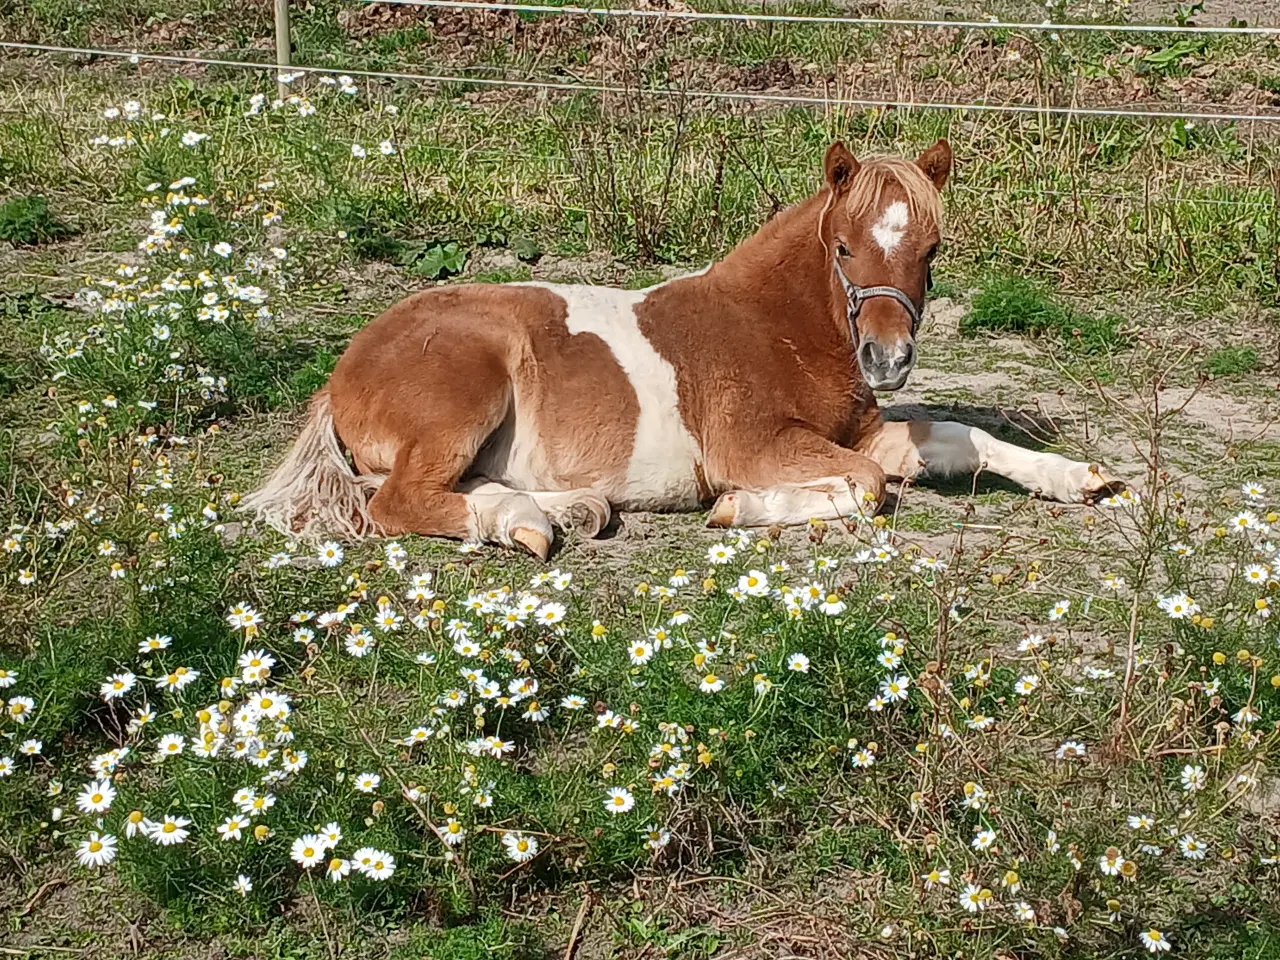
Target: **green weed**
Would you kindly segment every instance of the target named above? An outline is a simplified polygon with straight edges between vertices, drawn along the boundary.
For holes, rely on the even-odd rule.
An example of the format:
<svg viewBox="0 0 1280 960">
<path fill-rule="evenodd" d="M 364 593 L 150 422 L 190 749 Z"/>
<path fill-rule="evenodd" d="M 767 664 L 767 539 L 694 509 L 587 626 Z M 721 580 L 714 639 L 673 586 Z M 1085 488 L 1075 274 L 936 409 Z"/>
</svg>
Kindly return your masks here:
<svg viewBox="0 0 1280 960">
<path fill-rule="evenodd" d="M 1143 56 L 1140 61 L 1141 65 L 1148 70 L 1160 73 L 1179 73 L 1188 70 L 1188 61 L 1202 54 L 1205 48 L 1205 41 L 1199 38 L 1190 38 L 1181 40 Z"/>
<path fill-rule="evenodd" d="M 1203 370 L 1212 376 L 1225 377 L 1246 375 L 1259 368 L 1259 359 L 1257 351 L 1254 347 L 1225 346 L 1214 349 L 1203 361 Z"/>
<path fill-rule="evenodd" d="M 1029 279 L 1012 276 L 992 278 L 973 299 L 968 313 L 961 321 L 961 332 L 971 336 L 981 331 L 1030 335 L 1056 333 L 1069 349 L 1086 354 L 1106 353 L 1124 346 L 1127 341 L 1121 332 L 1121 319 L 1114 315 L 1096 315 L 1080 312 L 1060 303 L 1048 288 Z"/>
<path fill-rule="evenodd" d="M 399 259 L 410 276 L 433 280 L 459 274 L 466 268 L 467 252 L 454 241 L 443 244 L 410 244 L 402 248 Z"/>
<path fill-rule="evenodd" d="M 41 195 L 13 197 L 0 203 L 0 241 L 6 241 L 16 246 L 32 246 L 57 240 L 73 234 L 74 230 L 56 217 L 50 209 L 46 198 Z"/>
</svg>

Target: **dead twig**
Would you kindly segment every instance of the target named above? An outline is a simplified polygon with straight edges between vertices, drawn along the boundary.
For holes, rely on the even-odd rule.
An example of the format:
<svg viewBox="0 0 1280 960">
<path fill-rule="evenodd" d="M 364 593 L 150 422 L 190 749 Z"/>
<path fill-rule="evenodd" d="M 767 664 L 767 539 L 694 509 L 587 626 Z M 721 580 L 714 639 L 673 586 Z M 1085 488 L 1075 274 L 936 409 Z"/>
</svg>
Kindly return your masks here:
<svg viewBox="0 0 1280 960">
<path fill-rule="evenodd" d="M 38 903 L 49 893 L 53 890 L 68 883 L 65 878 L 55 878 L 42 884 L 20 912 L 16 914 L 17 919 L 29 915 Z"/>
<path fill-rule="evenodd" d="M 592 894 L 588 890 L 584 895 L 573 924 L 564 954 L 564 960 L 572 960 L 584 921 L 593 901 Z"/>
</svg>

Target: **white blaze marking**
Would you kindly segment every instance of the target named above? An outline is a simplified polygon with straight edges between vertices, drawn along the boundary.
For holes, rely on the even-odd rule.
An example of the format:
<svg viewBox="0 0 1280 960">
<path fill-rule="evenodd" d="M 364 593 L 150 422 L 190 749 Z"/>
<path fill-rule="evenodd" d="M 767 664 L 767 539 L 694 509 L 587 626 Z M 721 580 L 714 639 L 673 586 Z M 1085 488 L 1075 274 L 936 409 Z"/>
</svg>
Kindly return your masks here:
<svg viewBox="0 0 1280 960">
<path fill-rule="evenodd" d="M 593 333 L 606 343 L 635 390 L 639 411 L 623 497 L 607 490 L 613 500 L 631 508 L 695 506 L 698 498 L 695 467 L 701 458 L 697 443 L 688 431 L 679 412 L 675 369 L 659 354 L 640 331 L 635 309 L 646 297 L 649 291 L 630 291 L 603 287 L 538 283 L 564 299 L 567 306 L 566 324 L 570 334 Z"/>
<path fill-rule="evenodd" d="M 871 229 L 872 236 L 886 255 L 891 254 L 902 241 L 909 223 L 909 213 L 907 204 L 902 201 L 895 201 L 886 208 L 879 219 Z"/>
</svg>

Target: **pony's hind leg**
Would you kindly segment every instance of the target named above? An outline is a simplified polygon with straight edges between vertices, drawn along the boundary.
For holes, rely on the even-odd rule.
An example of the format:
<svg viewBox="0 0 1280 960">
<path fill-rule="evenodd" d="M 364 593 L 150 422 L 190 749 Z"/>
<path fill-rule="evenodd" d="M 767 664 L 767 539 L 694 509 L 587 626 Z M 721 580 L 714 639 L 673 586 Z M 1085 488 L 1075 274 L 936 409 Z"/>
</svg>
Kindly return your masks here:
<svg viewBox="0 0 1280 960">
<path fill-rule="evenodd" d="M 829 476 L 803 484 L 780 485 L 758 490 L 736 490 L 725 493 L 716 502 L 708 515 L 708 527 L 743 527 L 800 525 L 812 520 L 832 520 L 873 514 L 878 506 L 877 498 L 856 480 L 846 476 Z"/>
<path fill-rule="evenodd" d="M 561 492 L 534 492 L 530 494 L 534 500 L 548 515 L 554 525 L 564 530 L 573 530 L 587 538 L 595 538 L 608 525 L 612 515 L 608 500 L 594 490 L 588 488 Z"/>
<path fill-rule="evenodd" d="M 468 338 L 438 338 L 412 358 L 412 379 L 397 379 L 375 389 L 368 384 L 368 371 L 356 365 L 344 373 L 341 364 L 333 380 L 335 424 L 360 468 L 387 476 L 368 503 L 368 513 L 383 535 L 407 533 L 489 541 L 523 548 L 544 559 L 549 553 L 553 534 L 547 517 L 532 499 L 507 490 L 503 496 L 472 495 L 458 489 L 459 481 L 473 465 L 482 446 L 507 417 L 513 398 L 505 357 L 496 346 Z"/>
<path fill-rule="evenodd" d="M 573 530 L 588 538 L 596 537 L 608 524 L 611 518 L 611 509 L 607 498 L 592 488 L 582 488 L 564 491 L 518 491 L 530 499 L 548 516 L 553 525 L 563 530 Z M 510 496 L 518 492 L 514 489 L 480 476 L 463 484 L 460 489 L 472 496 Z"/>
<path fill-rule="evenodd" d="M 495 542 L 508 546 L 521 546 L 544 561 L 549 554 L 553 535 L 548 517 L 531 497 L 503 488 L 501 492 L 462 493 L 442 486 L 428 462 L 429 453 L 419 445 L 399 454 L 391 473 L 369 503 L 369 514 L 385 536 L 406 533 Z"/>
</svg>

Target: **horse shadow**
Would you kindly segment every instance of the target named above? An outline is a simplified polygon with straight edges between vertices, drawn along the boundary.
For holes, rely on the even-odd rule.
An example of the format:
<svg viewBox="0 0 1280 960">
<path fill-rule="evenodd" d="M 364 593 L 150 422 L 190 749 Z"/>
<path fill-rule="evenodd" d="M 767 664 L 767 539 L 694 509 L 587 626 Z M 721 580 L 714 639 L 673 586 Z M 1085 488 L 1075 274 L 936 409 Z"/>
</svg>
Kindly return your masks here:
<svg viewBox="0 0 1280 960">
<path fill-rule="evenodd" d="M 880 408 L 882 417 L 887 422 L 918 420 L 954 421 L 986 430 L 998 439 L 1038 451 L 1045 449 L 1059 433 L 1056 425 L 1046 417 L 1025 411 L 993 406 L 983 406 L 960 403 L 937 404 L 908 402 Z"/>
<path fill-rule="evenodd" d="M 882 417 L 887 422 L 922 420 L 958 422 L 985 430 L 997 439 L 1034 451 L 1044 451 L 1059 433 L 1057 426 L 1046 417 L 1027 411 L 1001 407 L 956 403 L 941 404 L 909 402 L 881 408 Z M 1019 484 L 990 472 L 981 472 L 975 480 L 971 473 L 922 478 L 921 485 L 943 496 L 964 496 L 996 492 L 1025 494 L 1025 489 Z M 897 493 L 891 489 L 880 512 L 894 512 L 897 504 Z"/>
</svg>

